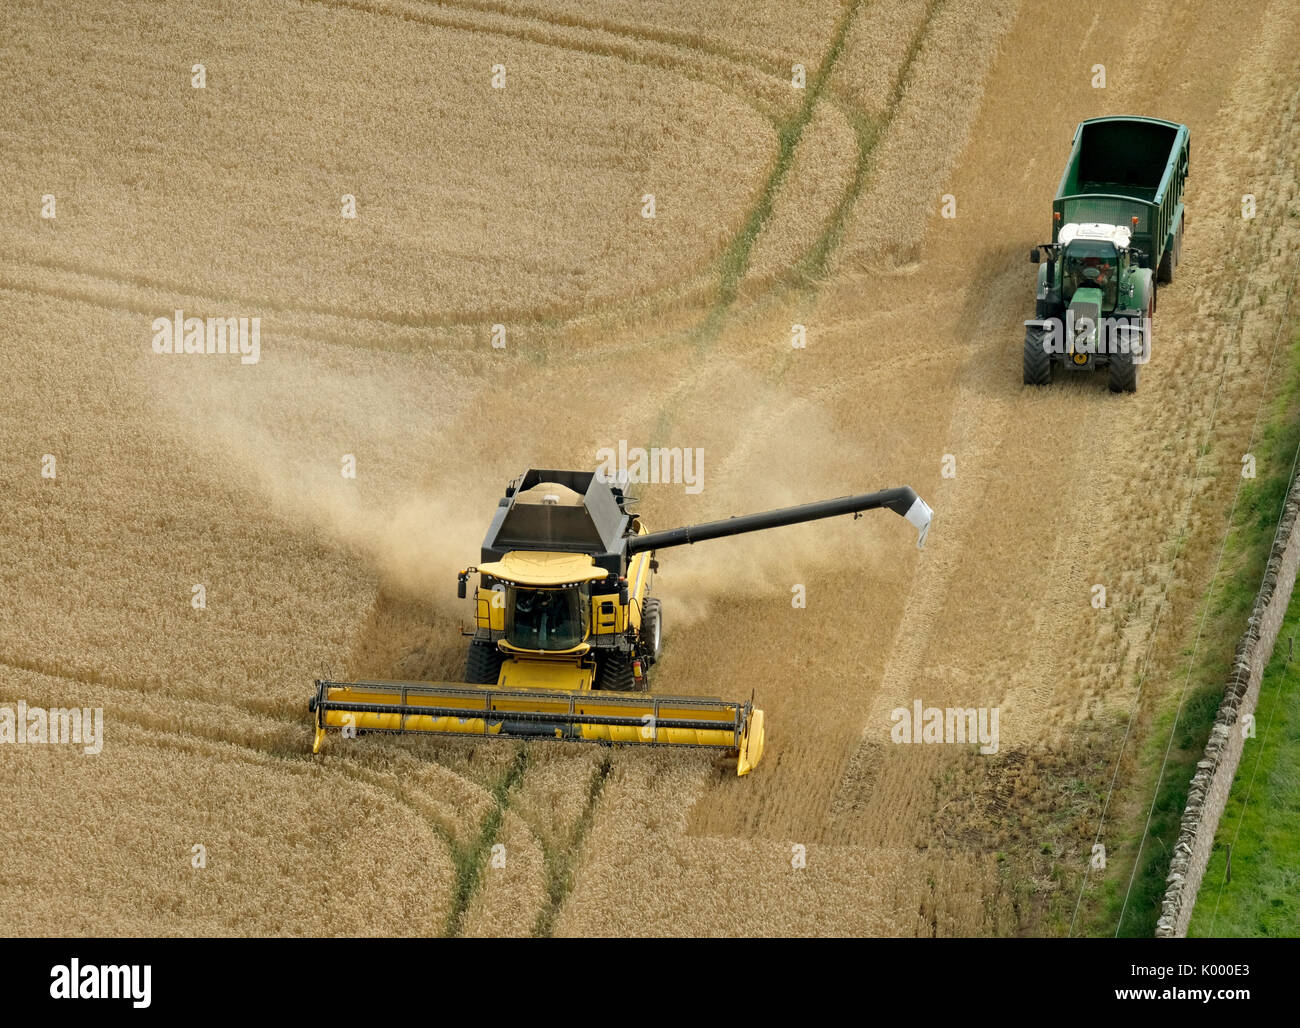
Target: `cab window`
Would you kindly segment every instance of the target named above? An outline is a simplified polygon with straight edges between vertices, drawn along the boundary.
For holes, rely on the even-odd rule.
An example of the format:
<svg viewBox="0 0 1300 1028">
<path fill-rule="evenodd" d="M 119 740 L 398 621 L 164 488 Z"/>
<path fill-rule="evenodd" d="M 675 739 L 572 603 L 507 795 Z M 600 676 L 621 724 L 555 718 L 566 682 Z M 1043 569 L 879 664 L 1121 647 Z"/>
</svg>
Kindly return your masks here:
<svg viewBox="0 0 1300 1028">
<path fill-rule="evenodd" d="M 589 588 L 585 586 L 554 589 L 535 589 L 513 585 L 507 607 L 506 639 L 508 643 L 521 649 L 544 650 L 567 650 L 577 646 L 586 638 L 590 603 Z"/>
<path fill-rule="evenodd" d="M 1068 247 L 1063 268 L 1064 284 L 1067 295 L 1072 295 L 1078 288 L 1093 287 L 1100 289 L 1103 295 L 1103 309 L 1109 310 L 1114 307 L 1117 295 L 1119 264 L 1117 252 L 1113 244 L 1106 241 L 1075 240 Z"/>
</svg>

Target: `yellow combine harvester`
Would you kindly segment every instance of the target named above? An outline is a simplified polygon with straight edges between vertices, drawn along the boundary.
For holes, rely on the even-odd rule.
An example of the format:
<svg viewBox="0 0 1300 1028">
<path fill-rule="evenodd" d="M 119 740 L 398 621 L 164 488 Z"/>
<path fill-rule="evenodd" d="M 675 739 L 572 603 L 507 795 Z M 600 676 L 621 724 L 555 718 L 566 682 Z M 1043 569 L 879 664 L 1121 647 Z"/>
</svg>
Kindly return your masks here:
<svg viewBox="0 0 1300 1028">
<path fill-rule="evenodd" d="M 915 525 L 922 545 L 933 513 L 907 486 L 654 533 L 648 532 L 621 489 L 591 472 L 530 470 L 507 487 L 484 541 L 479 565 L 459 572 L 458 595 L 465 599 L 470 576 L 477 574 L 476 625 L 467 658 L 465 684 L 366 681 L 347 683 L 318 680 L 309 708 L 315 716 L 314 753 L 319 751 L 327 730 L 444 733 L 617 743 L 686 746 L 718 750 L 734 760 L 738 775 L 747 774 L 761 759 L 765 737 L 763 712 L 748 702 L 647 694 L 649 670 L 659 658 L 663 638 L 660 601 L 650 596 L 658 549 L 877 508 L 888 508 Z"/>
</svg>

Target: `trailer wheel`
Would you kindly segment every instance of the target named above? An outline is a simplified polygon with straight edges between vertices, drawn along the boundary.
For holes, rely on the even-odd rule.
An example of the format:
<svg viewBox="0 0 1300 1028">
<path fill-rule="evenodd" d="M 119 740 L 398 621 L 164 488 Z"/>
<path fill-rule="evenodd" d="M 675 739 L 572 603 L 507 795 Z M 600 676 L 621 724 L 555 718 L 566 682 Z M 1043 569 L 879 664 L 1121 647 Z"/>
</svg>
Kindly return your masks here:
<svg viewBox="0 0 1300 1028">
<path fill-rule="evenodd" d="M 1023 383 L 1027 385 L 1041 386 L 1050 384 L 1052 380 L 1052 369 L 1051 356 L 1045 349 L 1045 336 L 1042 330 L 1036 327 L 1026 327 L 1023 355 Z"/>
<path fill-rule="evenodd" d="M 633 672 L 631 655 L 619 652 L 614 652 L 605 656 L 601 665 L 596 685 L 597 690 L 624 692 L 636 691 L 636 684 Z"/>
<path fill-rule="evenodd" d="M 471 684 L 494 685 L 498 683 L 503 657 L 492 643 L 475 640 L 470 643 L 466 663 L 465 682 Z"/>
<path fill-rule="evenodd" d="M 1158 282 L 1168 284 L 1174 281 L 1176 274 L 1176 270 L 1181 258 L 1181 242 L 1185 216 L 1180 221 L 1170 245 L 1162 257 L 1157 274 Z"/>
<path fill-rule="evenodd" d="M 641 639 L 644 657 L 648 665 L 654 665 L 659 659 L 662 643 L 662 625 L 661 602 L 656 598 L 649 598 L 644 601 L 641 628 Z"/>
</svg>

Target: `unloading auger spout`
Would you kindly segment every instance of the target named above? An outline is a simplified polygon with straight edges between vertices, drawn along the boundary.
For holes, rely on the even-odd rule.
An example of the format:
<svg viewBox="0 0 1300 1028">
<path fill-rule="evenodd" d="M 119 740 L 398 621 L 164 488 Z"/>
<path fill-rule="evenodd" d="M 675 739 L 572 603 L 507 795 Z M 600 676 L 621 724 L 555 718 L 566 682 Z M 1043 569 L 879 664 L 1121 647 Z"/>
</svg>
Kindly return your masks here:
<svg viewBox="0 0 1300 1028">
<path fill-rule="evenodd" d="M 909 486 L 816 502 L 642 535 L 629 541 L 628 553 L 633 554 L 800 523 L 847 514 L 856 514 L 873 509 L 886 508 L 906 518 L 918 531 L 917 547 L 923 547 L 933 513 Z"/>
</svg>

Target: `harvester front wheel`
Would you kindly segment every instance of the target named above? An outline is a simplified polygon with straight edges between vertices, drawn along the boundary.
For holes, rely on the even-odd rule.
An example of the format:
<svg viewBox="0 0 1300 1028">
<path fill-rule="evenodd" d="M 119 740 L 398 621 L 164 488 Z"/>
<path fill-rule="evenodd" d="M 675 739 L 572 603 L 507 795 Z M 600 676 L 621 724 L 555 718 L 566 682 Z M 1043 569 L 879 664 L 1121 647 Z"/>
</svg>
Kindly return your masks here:
<svg viewBox="0 0 1300 1028">
<path fill-rule="evenodd" d="M 653 665 L 658 661 L 662 643 L 662 625 L 661 602 L 656 598 L 647 598 L 643 607 L 641 630 L 641 637 L 644 657 L 648 665 Z"/>
<path fill-rule="evenodd" d="M 470 643 L 466 664 L 465 681 L 470 684 L 495 685 L 498 681 L 502 662 L 502 656 L 493 643 L 475 640 Z"/>
<path fill-rule="evenodd" d="M 614 652 L 605 656 L 600 668 L 596 689 L 604 691 L 626 692 L 637 691 L 637 686 L 634 676 L 631 655 L 618 652 Z"/>
<path fill-rule="evenodd" d="M 1051 356 L 1048 352 L 1045 343 L 1045 333 L 1038 327 L 1027 327 L 1024 344 L 1023 359 L 1023 382 L 1027 385 L 1043 386 L 1052 383 L 1052 369 Z"/>
</svg>

